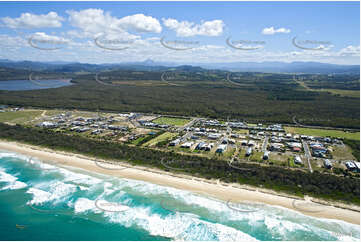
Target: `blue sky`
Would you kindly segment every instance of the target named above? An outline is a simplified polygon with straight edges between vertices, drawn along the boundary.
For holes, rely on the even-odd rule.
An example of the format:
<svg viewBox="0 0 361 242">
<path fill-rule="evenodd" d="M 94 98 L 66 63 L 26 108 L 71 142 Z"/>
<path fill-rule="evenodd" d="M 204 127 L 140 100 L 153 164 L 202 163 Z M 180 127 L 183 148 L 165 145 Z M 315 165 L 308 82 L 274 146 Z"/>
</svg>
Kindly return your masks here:
<svg viewBox="0 0 361 242">
<path fill-rule="evenodd" d="M 0 2 L 0 35 L 0 59 L 47 61 L 74 61 L 94 63 L 104 63 L 152 60 L 157 61 L 187 63 L 211 62 L 268 61 L 315 61 L 342 64 L 359 64 L 360 42 L 360 2 L 152 2 Z"/>
</svg>

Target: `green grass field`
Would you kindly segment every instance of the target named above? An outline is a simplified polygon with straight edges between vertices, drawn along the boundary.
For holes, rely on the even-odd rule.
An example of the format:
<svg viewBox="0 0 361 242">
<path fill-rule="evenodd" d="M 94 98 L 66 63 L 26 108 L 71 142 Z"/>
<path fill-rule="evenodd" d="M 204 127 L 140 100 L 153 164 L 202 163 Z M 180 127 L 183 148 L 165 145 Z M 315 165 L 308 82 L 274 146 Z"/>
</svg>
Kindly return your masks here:
<svg viewBox="0 0 361 242">
<path fill-rule="evenodd" d="M 166 132 L 149 141 L 142 145 L 145 146 L 153 146 L 160 142 L 165 141 L 163 140 L 171 139 L 176 136 L 178 135 L 178 133 L 174 133 Z"/>
<path fill-rule="evenodd" d="M 285 127 L 286 132 L 291 133 L 295 133 L 303 135 L 319 136 L 324 137 L 344 138 L 355 140 L 360 140 L 360 132 L 348 132 L 337 130 L 317 129 L 307 128 L 289 127 Z"/>
<path fill-rule="evenodd" d="M 140 137 L 132 141 L 131 143 L 135 145 L 139 145 L 137 144 L 139 143 L 147 137 L 148 136 L 144 136 Z"/>
<path fill-rule="evenodd" d="M 361 98 L 360 97 L 360 91 L 358 90 L 349 90 L 333 89 L 321 89 L 317 91 L 322 91 L 329 92 L 333 94 L 339 95 L 345 97 Z"/>
<path fill-rule="evenodd" d="M 247 134 L 248 135 L 249 134 L 249 130 L 244 129 L 240 129 L 236 131 L 236 133 L 241 134 Z"/>
<path fill-rule="evenodd" d="M 0 122 L 8 122 L 12 123 L 23 124 L 34 119 L 35 118 L 41 115 L 42 111 L 38 111 L 33 110 L 35 111 L 26 111 L 8 112 L 0 113 Z"/>
<path fill-rule="evenodd" d="M 253 152 L 251 156 L 250 155 L 250 159 L 251 161 L 262 162 L 263 160 L 263 152 Z"/>
<path fill-rule="evenodd" d="M 153 119 L 153 123 L 160 124 L 170 125 L 179 126 L 183 126 L 191 121 L 190 120 L 190 119 L 181 118 L 165 117 L 161 117 L 154 120 Z"/>
</svg>

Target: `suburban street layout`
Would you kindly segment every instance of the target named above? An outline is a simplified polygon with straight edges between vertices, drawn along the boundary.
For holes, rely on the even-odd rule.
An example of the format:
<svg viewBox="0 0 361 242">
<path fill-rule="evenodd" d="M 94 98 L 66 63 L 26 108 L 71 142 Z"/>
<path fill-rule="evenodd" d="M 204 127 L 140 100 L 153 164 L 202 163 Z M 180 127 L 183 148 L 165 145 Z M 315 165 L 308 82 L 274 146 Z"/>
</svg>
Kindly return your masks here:
<svg viewBox="0 0 361 242">
<path fill-rule="evenodd" d="M 343 142 L 345 137 L 349 137 L 353 140 L 359 140 L 359 130 L 338 132 L 336 137 L 332 135 L 333 130 L 313 129 L 314 135 L 304 135 L 309 131 L 295 124 L 255 124 L 232 120 L 221 120 L 192 117 L 182 117 L 141 113 L 107 113 L 79 111 L 31 109 L 3 107 L 0 116 L 0 120 L 7 120 L 6 123 L 11 125 L 20 124 L 49 130 L 53 132 L 84 137 L 97 140 L 110 140 L 114 142 L 145 148 L 177 152 L 175 153 L 225 160 L 234 165 L 245 163 L 255 163 L 263 166 L 284 167 L 306 171 L 311 173 L 315 170 L 339 176 L 341 171 L 349 171 L 357 177 L 360 164 L 354 156 L 350 147 Z M 346 165 L 350 162 L 354 164 L 355 169 Z M 13 119 L 6 118 L 11 114 Z"/>
<path fill-rule="evenodd" d="M 302 241 L 360 241 L 360 3 L 353 1 L 316 2 L 238 1 L 114 1 L 6 2 L 0 0 L 0 241 Z"/>
</svg>

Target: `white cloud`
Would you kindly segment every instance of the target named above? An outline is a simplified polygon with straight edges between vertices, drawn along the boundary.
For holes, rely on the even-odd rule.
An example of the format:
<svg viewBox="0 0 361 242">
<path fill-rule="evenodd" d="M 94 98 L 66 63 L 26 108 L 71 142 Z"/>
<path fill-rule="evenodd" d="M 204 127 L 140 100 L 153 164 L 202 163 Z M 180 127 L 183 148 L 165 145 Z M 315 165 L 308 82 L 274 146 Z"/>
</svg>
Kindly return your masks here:
<svg viewBox="0 0 361 242">
<path fill-rule="evenodd" d="M 272 35 L 276 33 L 290 33 L 291 31 L 290 29 L 282 28 L 280 28 L 276 29 L 272 26 L 273 27 L 265 28 L 262 30 L 262 34 L 267 35 Z"/>
<path fill-rule="evenodd" d="M 338 52 L 340 56 L 360 56 L 360 46 L 350 46 L 352 45 L 348 46 L 342 49 Z"/>
<path fill-rule="evenodd" d="M 185 37 L 189 37 L 198 35 L 205 36 L 218 36 L 222 34 L 224 25 L 223 21 L 221 20 L 206 21 L 201 23 L 202 24 L 196 24 L 192 22 L 184 21 L 179 22 L 178 20 L 170 18 L 166 19 L 161 19 L 163 20 L 163 24 L 168 28 L 175 31 L 177 35 L 178 36 Z"/>
<path fill-rule="evenodd" d="M 127 16 L 122 18 L 118 20 L 118 25 L 123 28 L 126 29 L 130 30 L 134 30 L 138 32 L 150 32 L 159 33 L 162 31 L 162 27 L 157 19 L 150 16 L 146 16 L 143 14 L 134 14 L 136 15 Z"/>
<path fill-rule="evenodd" d="M 37 32 L 31 36 L 32 41 L 33 40 L 46 42 L 53 43 L 61 44 L 65 44 L 70 42 L 70 40 L 62 37 L 51 35 L 49 35 L 43 32 Z"/>
<path fill-rule="evenodd" d="M 61 27 L 63 23 L 61 23 L 64 19 L 55 12 L 50 12 L 47 14 L 37 15 L 29 13 L 22 13 L 20 17 L 16 18 L 12 18 L 8 17 L 1 18 L 2 23 L 7 27 L 12 28 L 36 28 L 57 27 Z"/>
<path fill-rule="evenodd" d="M 126 31 L 133 30 L 137 32 L 149 32 L 160 33 L 162 29 L 161 25 L 157 19 L 150 16 L 146 16 L 143 14 L 137 14 L 120 18 L 112 17 L 109 12 L 105 12 L 101 9 L 84 9 L 86 10 L 76 11 L 71 10 L 67 12 L 69 16 L 69 21 L 71 25 L 80 29 L 84 32 L 82 33 L 77 33 L 73 31 L 72 34 L 77 35 L 94 36 L 101 33 L 114 33 L 126 35 L 130 35 Z"/>
</svg>

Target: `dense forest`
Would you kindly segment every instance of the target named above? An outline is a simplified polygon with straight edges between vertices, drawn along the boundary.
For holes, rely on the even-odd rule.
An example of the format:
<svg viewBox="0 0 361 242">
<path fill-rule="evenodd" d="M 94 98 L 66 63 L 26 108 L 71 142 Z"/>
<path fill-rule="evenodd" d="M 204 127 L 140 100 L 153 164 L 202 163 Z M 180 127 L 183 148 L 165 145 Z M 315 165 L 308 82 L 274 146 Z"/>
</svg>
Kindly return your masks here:
<svg viewBox="0 0 361 242">
<path fill-rule="evenodd" d="M 338 200 L 355 204 L 360 204 L 360 179 L 351 177 L 346 170 L 341 177 L 317 172 L 312 173 L 285 168 L 273 167 L 266 167 L 254 164 L 241 164 L 239 165 L 243 170 L 236 169 L 229 166 L 226 161 L 196 156 L 183 155 L 173 152 L 168 152 L 111 142 L 91 140 L 80 136 L 71 136 L 47 130 L 17 125 L 11 126 L 6 124 L 0 123 L 0 138 L 9 140 L 18 141 L 50 148 L 80 153 L 106 159 L 127 161 L 131 164 L 155 167 L 165 170 L 170 169 L 160 163 L 163 161 L 168 167 L 181 168 L 183 172 L 208 179 L 214 178 L 226 182 L 236 182 L 242 184 L 248 184 L 285 192 L 301 196 L 307 194 L 315 197 Z"/>
<path fill-rule="evenodd" d="M 27 91 L 0 91 L 0 104 L 48 108 L 79 109 L 97 111 L 138 112 L 188 116 L 194 116 L 225 119 L 229 118 L 251 122 L 269 122 L 292 123 L 292 116 L 304 120 L 303 124 L 347 128 L 359 128 L 360 106 L 360 98 L 337 96 L 327 92 L 307 91 L 293 80 L 293 75 L 288 74 L 246 73 L 232 73 L 228 82 L 227 77 L 229 72 L 213 70 L 204 70 L 185 66 L 175 70 L 169 69 L 165 76 L 171 84 L 162 81 L 162 71 L 148 71 L 110 70 L 99 73 L 99 78 L 102 82 L 110 83 L 114 85 L 103 85 L 95 80 L 95 73 L 72 74 L 75 85 L 53 89 L 47 89 Z M 345 77 L 344 86 L 348 81 L 356 82 L 355 77 Z M 327 83 L 332 83 L 332 78 L 327 76 Z M 316 75 L 322 79 L 326 75 Z M 344 75 L 340 75 L 334 78 L 340 79 Z M 170 85 L 176 83 L 180 85 Z"/>
</svg>

